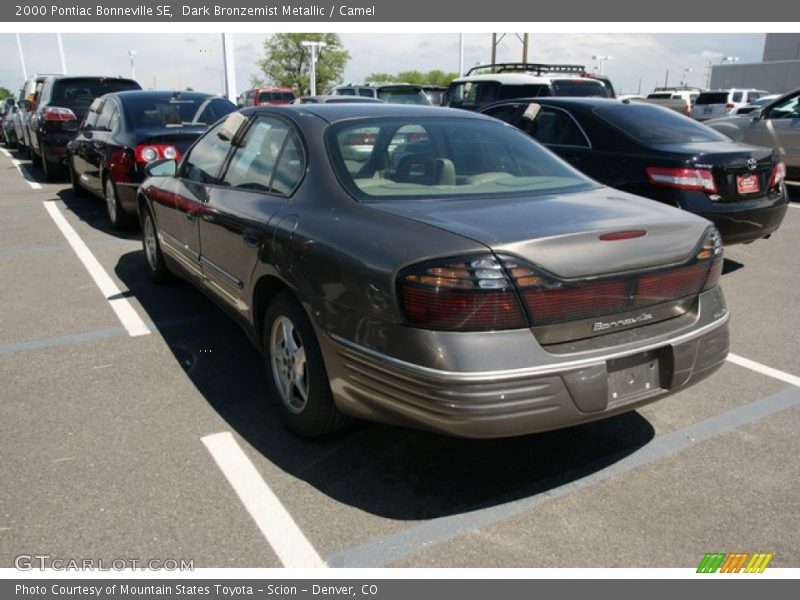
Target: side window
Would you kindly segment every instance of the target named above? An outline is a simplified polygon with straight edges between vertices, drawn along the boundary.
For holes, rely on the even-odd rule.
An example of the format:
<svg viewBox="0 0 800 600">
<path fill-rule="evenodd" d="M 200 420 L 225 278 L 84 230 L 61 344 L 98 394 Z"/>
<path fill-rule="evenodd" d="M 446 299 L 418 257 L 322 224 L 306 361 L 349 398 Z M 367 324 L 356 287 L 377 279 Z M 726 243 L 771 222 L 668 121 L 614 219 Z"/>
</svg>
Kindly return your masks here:
<svg viewBox="0 0 800 600">
<path fill-rule="evenodd" d="M 249 90 L 246 95 L 245 106 L 254 106 L 254 100 L 255 94 L 254 90 Z"/>
<path fill-rule="evenodd" d="M 796 118 L 800 117 L 800 95 L 797 94 L 773 106 L 769 112 L 768 117 L 772 119 L 792 118 Z"/>
<path fill-rule="evenodd" d="M 285 142 L 289 127 L 286 123 L 279 119 L 268 117 L 261 117 L 256 120 L 249 129 L 244 145 L 236 149 L 228 168 L 223 178 L 222 183 L 233 188 L 248 189 L 267 192 L 271 190 L 271 183 L 275 166 Z"/>
<path fill-rule="evenodd" d="M 588 148 L 590 144 L 581 130 L 570 114 L 565 111 L 548 107 L 542 107 L 534 113 L 532 107 L 538 105 L 531 104 L 520 119 L 520 128 L 543 144 L 584 147 Z"/>
<path fill-rule="evenodd" d="M 363 97 L 367 97 L 374 98 L 375 94 L 373 90 L 369 88 L 360 88 L 359 91 L 359 95 Z"/>
<path fill-rule="evenodd" d="M 94 129 L 98 131 L 112 131 L 112 118 L 115 122 L 117 120 L 115 103 L 111 101 L 105 101 L 103 104 L 97 119 Z"/>
<path fill-rule="evenodd" d="M 184 159 L 182 165 L 182 177 L 203 184 L 218 184 L 217 176 L 230 147 L 230 141 L 221 139 L 217 134 L 224 123 L 220 123 L 205 134 L 192 148 L 189 153 Z"/>
<path fill-rule="evenodd" d="M 95 129 L 98 113 L 92 108 L 87 112 L 84 120 L 80 128 L 83 130 Z"/>
<path fill-rule="evenodd" d="M 518 128 L 519 124 L 520 118 L 528 105 L 522 104 L 504 104 L 485 111 L 485 114 L 501 120 Z"/>
<path fill-rule="evenodd" d="M 734 92 L 732 96 L 732 102 L 738 103 L 742 101 L 743 93 L 741 92 Z"/>
<path fill-rule="evenodd" d="M 273 172 L 271 187 L 274 192 L 285 195 L 289 195 L 294 189 L 302 177 L 305 170 L 305 159 L 303 149 L 299 139 L 294 131 L 290 131 Z"/>
</svg>

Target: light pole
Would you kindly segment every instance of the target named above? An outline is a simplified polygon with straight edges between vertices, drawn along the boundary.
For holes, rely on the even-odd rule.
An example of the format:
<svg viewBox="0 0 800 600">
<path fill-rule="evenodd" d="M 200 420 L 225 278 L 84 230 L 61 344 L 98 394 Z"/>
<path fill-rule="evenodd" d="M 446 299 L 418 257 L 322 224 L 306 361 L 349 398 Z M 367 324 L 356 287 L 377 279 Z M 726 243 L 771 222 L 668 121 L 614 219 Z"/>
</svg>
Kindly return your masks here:
<svg viewBox="0 0 800 600">
<path fill-rule="evenodd" d="M 685 87 L 686 85 L 687 74 L 693 71 L 693 69 L 691 68 L 684 68 L 682 72 L 683 73 L 681 81 L 681 87 Z"/>
<path fill-rule="evenodd" d="M 136 78 L 135 71 L 134 58 L 137 54 L 136 50 L 131 49 L 128 52 L 130 60 L 131 74 L 131 79 L 135 80 Z"/>
<path fill-rule="evenodd" d="M 613 57 L 608 55 L 594 55 L 591 57 L 595 60 L 599 61 L 599 75 L 603 75 L 604 71 L 604 62 L 613 59 Z"/>
<path fill-rule="evenodd" d="M 326 42 L 318 41 L 302 41 L 300 45 L 310 48 L 311 55 L 310 70 L 310 95 L 315 96 L 316 94 L 316 65 L 319 49 L 327 46 Z"/>
</svg>

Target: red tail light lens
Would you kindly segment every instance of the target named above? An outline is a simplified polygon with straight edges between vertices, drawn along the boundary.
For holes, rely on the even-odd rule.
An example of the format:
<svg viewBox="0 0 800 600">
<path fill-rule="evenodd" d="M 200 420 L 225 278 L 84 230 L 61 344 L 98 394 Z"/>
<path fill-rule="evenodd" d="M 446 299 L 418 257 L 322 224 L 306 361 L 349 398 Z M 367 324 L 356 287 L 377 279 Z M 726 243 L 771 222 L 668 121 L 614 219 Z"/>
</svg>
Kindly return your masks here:
<svg viewBox="0 0 800 600">
<path fill-rule="evenodd" d="M 713 193 L 717 191 L 713 176 L 710 170 L 704 169 L 680 168 L 647 167 L 646 172 L 649 180 L 652 184 L 681 189 L 694 190 L 701 190 Z"/>
<path fill-rule="evenodd" d="M 735 108 L 735 104 L 731 103 L 727 103 L 725 106 L 725 108 L 729 110 Z"/>
<path fill-rule="evenodd" d="M 343 143 L 345 145 L 375 145 L 377 137 L 375 133 L 353 133 L 346 136 Z"/>
<path fill-rule="evenodd" d="M 786 174 L 786 169 L 785 164 L 780 160 L 773 169 L 768 187 L 771 188 L 778 186 L 785 178 Z"/>
<path fill-rule="evenodd" d="M 526 322 L 515 291 L 499 261 L 490 255 L 432 262 L 412 267 L 400 273 L 399 286 L 403 309 L 410 323 L 432 329 L 468 331 L 509 329 L 526 327 Z"/>
<path fill-rule="evenodd" d="M 42 109 L 42 118 L 46 121 L 67 121 L 76 120 L 76 116 L 71 109 L 59 107 L 46 107 Z"/>
<path fill-rule="evenodd" d="M 136 162 L 144 164 L 163 158 L 166 159 L 179 160 L 180 156 L 180 152 L 172 145 L 151 144 L 141 144 L 136 146 L 135 153 Z"/>
<path fill-rule="evenodd" d="M 490 256 L 466 257 L 417 265 L 400 273 L 399 286 L 402 307 L 410 324 L 428 328 L 467 331 L 511 329 L 530 326 L 534 327 L 614 314 L 692 297 L 717 285 L 723 265 L 721 237 L 716 229 L 711 226 L 691 259 L 682 265 L 626 275 L 570 281 L 562 280 L 530 264 L 509 256 Z"/>
</svg>

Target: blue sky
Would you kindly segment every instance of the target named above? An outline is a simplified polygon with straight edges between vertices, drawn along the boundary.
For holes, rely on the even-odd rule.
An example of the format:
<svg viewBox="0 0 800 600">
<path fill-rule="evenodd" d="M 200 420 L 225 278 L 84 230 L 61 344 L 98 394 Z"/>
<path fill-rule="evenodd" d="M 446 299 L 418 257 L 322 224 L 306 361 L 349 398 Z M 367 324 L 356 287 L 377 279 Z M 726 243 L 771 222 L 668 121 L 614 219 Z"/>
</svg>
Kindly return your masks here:
<svg viewBox="0 0 800 600">
<path fill-rule="evenodd" d="M 597 65 L 591 55 L 609 55 L 613 58 L 604 64 L 604 72 L 611 77 L 618 91 L 636 92 L 640 84 L 643 92 L 649 92 L 656 84 L 663 85 L 668 68 L 670 84 L 677 84 L 687 68 L 687 84 L 704 86 L 709 61 L 717 63 L 724 56 L 738 56 L 741 62 L 761 61 L 765 35 L 761 33 L 656 34 L 572 33 L 556 34 L 532 33 L 528 61 L 584 64 L 590 68 Z M 136 49 L 135 66 L 137 78 L 144 87 L 173 88 L 190 86 L 198 90 L 219 92 L 221 84 L 222 53 L 219 33 L 142 34 L 64 33 L 63 38 L 68 73 L 76 74 L 130 75 L 129 49 Z M 352 56 L 344 74 L 346 83 L 360 81 L 373 72 L 395 72 L 414 69 L 425 71 L 438 68 L 447 71 L 458 71 L 458 33 L 342 33 L 341 38 Z M 55 34 L 25 34 L 21 35 L 28 73 L 55 73 L 61 70 Z M 263 54 L 263 41 L 269 34 L 235 33 L 235 56 L 239 91 L 247 88 L 250 74 L 259 72 L 255 64 Z M 14 33 L 2 33 L 0 37 L 0 84 L 17 92 L 23 79 Z M 491 34 L 465 33 L 465 66 L 490 62 Z M 520 61 L 522 45 L 513 33 L 508 33 L 498 47 L 498 62 Z"/>
</svg>

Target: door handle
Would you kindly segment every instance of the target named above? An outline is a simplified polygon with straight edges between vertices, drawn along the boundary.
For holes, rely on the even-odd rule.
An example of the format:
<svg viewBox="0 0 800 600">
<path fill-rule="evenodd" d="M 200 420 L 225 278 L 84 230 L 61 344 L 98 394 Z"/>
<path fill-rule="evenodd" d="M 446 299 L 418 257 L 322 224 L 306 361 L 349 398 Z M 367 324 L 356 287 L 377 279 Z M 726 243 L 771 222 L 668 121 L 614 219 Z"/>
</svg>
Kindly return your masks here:
<svg viewBox="0 0 800 600">
<path fill-rule="evenodd" d="M 243 234 L 242 237 L 244 244 L 250 247 L 257 247 L 259 243 L 259 239 L 257 237 L 247 234 Z"/>
<path fill-rule="evenodd" d="M 187 211 L 186 216 L 187 219 L 191 222 L 192 222 L 196 221 L 198 213 L 193 211 Z"/>
</svg>

